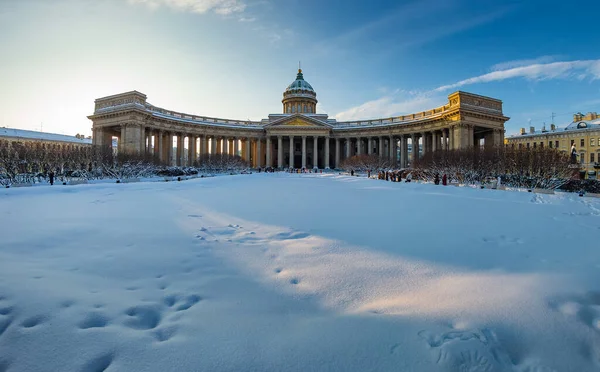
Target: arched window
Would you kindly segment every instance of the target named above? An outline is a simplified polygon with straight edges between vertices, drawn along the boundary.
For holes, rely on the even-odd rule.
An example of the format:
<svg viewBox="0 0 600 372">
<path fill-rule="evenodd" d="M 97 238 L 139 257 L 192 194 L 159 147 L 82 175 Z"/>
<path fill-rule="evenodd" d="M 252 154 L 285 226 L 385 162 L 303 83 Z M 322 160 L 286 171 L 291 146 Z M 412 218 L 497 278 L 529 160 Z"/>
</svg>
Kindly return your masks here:
<svg viewBox="0 0 600 372">
<path fill-rule="evenodd" d="M 300 114 L 301 110 L 301 104 L 298 103 L 297 106 L 297 110 Z"/>
<path fill-rule="evenodd" d="M 308 112 L 307 109 L 307 107 L 305 103 L 303 107 L 303 111 L 304 113 Z"/>
<path fill-rule="evenodd" d="M 292 111 L 294 114 L 296 111 L 296 107 L 294 104 Z"/>
</svg>

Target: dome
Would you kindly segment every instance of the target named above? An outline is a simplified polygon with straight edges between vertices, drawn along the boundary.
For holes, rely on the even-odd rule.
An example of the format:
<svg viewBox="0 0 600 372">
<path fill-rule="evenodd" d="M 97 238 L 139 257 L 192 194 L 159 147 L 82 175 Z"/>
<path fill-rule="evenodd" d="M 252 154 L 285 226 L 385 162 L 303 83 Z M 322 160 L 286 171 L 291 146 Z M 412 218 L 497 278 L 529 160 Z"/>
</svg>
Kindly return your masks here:
<svg viewBox="0 0 600 372">
<path fill-rule="evenodd" d="M 302 72 L 302 70 L 299 70 L 295 81 L 290 84 L 286 89 L 285 93 L 299 93 L 302 91 L 309 91 L 315 93 L 313 88 L 312 87 L 308 82 L 304 80 Z"/>
</svg>

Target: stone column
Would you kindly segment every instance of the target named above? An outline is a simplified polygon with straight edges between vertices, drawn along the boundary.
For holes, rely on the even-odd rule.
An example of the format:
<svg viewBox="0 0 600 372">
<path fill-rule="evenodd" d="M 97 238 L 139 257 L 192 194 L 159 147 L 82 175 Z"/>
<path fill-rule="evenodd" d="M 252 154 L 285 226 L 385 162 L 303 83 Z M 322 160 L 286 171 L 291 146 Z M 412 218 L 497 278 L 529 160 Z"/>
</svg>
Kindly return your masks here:
<svg viewBox="0 0 600 372">
<path fill-rule="evenodd" d="M 164 162 L 163 149 L 163 131 L 160 131 L 157 133 L 155 151 L 155 155 L 159 160 L 160 162 Z"/>
<path fill-rule="evenodd" d="M 188 147 L 187 166 L 192 166 L 194 162 L 195 153 L 195 149 L 194 136 L 190 135 L 188 135 Z"/>
<path fill-rule="evenodd" d="M 200 156 L 203 157 L 207 154 L 207 137 L 208 136 L 204 135 L 201 137 L 200 144 Z"/>
<path fill-rule="evenodd" d="M 119 139 L 118 140 L 118 151 L 121 153 L 125 153 L 125 149 L 126 133 L 126 124 L 122 124 L 120 128 L 121 130 L 121 134 Z"/>
<path fill-rule="evenodd" d="M 363 142 L 361 137 L 358 137 L 357 140 L 357 155 L 362 155 L 363 153 Z"/>
<path fill-rule="evenodd" d="M 173 145 L 175 134 L 171 132 L 170 132 L 168 136 L 167 143 L 167 147 L 168 159 L 167 161 L 168 165 L 172 166 L 173 164 L 174 155 L 173 150 Z"/>
<path fill-rule="evenodd" d="M 397 143 L 394 137 L 393 136 L 389 136 L 390 150 L 390 158 L 393 166 L 394 164 L 395 166 L 397 159 Z"/>
<path fill-rule="evenodd" d="M 351 147 L 352 143 L 351 142 L 351 138 L 346 138 L 346 159 L 350 158 L 351 156 Z"/>
<path fill-rule="evenodd" d="M 368 154 L 371 155 L 373 154 L 373 139 L 371 137 L 367 137 L 368 145 Z"/>
<path fill-rule="evenodd" d="M 145 134 L 145 136 L 142 136 L 143 140 L 142 147 L 141 146 L 142 152 L 142 154 L 145 153 L 149 154 L 151 152 L 152 144 L 152 140 L 150 132 L 147 130 Z"/>
<path fill-rule="evenodd" d="M 175 163 L 178 167 L 182 165 L 183 153 L 183 138 L 182 134 L 178 133 L 177 136 L 177 140 L 176 159 Z"/>
<path fill-rule="evenodd" d="M 318 170 L 318 141 L 319 137 L 318 136 L 314 136 L 314 140 L 313 159 L 313 168 L 317 168 Z"/>
<path fill-rule="evenodd" d="M 246 138 L 245 152 L 246 162 L 248 162 L 251 166 L 251 155 L 250 157 L 251 149 L 251 140 L 250 138 Z"/>
<path fill-rule="evenodd" d="M 449 128 L 448 127 L 449 139 L 448 144 L 449 150 L 454 150 L 455 134 L 454 130 L 454 126 L 453 126 Z"/>
<path fill-rule="evenodd" d="M 256 142 L 257 144 L 257 149 L 256 164 L 258 168 L 262 167 L 262 141 L 259 137 Z"/>
<path fill-rule="evenodd" d="M 404 135 L 401 135 L 399 141 L 399 148 L 400 152 L 399 163 L 398 163 L 401 168 L 403 167 L 404 155 L 404 145 L 405 147 L 404 139 Z"/>
<path fill-rule="evenodd" d="M 419 156 L 419 145 L 418 138 L 417 134 L 413 134 L 411 135 L 412 143 L 412 153 L 413 151 L 412 158 L 412 162 L 411 166 L 414 167 L 415 162 L 418 160 Z"/>
<path fill-rule="evenodd" d="M 290 144 L 289 148 L 290 152 L 289 161 L 289 166 L 290 168 L 294 168 L 294 136 L 292 135 L 288 137 L 290 138 Z"/>
<path fill-rule="evenodd" d="M 280 168 L 280 170 L 283 166 L 283 140 L 282 136 L 278 136 L 278 168 Z"/>
<path fill-rule="evenodd" d="M 339 168 L 340 164 L 340 140 L 341 139 L 337 138 L 335 140 L 335 163 L 334 167 L 337 168 Z"/>
<path fill-rule="evenodd" d="M 270 136 L 267 136 L 266 141 L 266 165 L 267 167 L 271 167 L 273 166 L 272 161 L 272 141 Z"/>
<path fill-rule="evenodd" d="M 302 168 L 306 168 L 307 153 L 306 148 L 306 136 L 303 135 L 302 138 Z"/>
<path fill-rule="evenodd" d="M 233 155 L 236 156 L 240 156 L 239 153 L 239 138 L 235 137 L 233 140 Z"/>
<path fill-rule="evenodd" d="M 325 169 L 330 169 L 330 139 L 331 138 L 327 137 L 325 139 L 325 164 L 324 162 Z"/>
<path fill-rule="evenodd" d="M 431 147 L 432 152 L 438 151 L 437 150 L 438 140 L 438 136 L 436 131 L 433 131 L 432 134 L 432 149 Z"/>
<path fill-rule="evenodd" d="M 385 153 L 384 150 L 384 140 L 383 136 L 380 136 L 379 139 L 379 154 L 380 158 L 383 158 Z"/>
</svg>

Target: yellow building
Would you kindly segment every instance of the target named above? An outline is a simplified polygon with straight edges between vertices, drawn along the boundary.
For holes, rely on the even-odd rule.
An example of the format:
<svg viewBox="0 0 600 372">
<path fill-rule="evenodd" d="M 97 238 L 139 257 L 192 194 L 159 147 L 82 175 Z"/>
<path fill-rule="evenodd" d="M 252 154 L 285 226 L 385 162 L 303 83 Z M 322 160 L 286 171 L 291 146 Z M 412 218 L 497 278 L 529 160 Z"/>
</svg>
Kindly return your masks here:
<svg viewBox="0 0 600 372">
<path fill-rule="evenodd" d="M 530 127 L 529 132 L 526 132 L 525 128 L 521 128 L 520 134 L 506 137 L 505 142 L 506 146 L 528 148 L 545 147 L 556 148 L 562 151 L 570 153 L 571 147 L 574 145 L 578 154 L 578 160 L 580 164 L 580 171 L 585 173 L 586 178 L 593 179 L 597 179 L 597 172 L 600 171 L 600 118 L 596 112 L 590 112 L 585 115 L 578 113 L 574 115 L 573 122 L 564 128 L 558 128 L 554 125 L 551 125 L 549 130 L 544 127 L 537 132 L 534 127 Z"/>
</svg>

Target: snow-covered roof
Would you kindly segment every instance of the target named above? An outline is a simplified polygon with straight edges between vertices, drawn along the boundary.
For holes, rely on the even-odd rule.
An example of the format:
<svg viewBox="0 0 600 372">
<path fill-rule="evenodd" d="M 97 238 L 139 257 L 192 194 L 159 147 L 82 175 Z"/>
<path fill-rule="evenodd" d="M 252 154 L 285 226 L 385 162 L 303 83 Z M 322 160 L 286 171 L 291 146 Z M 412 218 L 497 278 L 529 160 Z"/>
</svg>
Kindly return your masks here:
<svg viewBox="0 0 600 372">
<path fill-rule="evenodd" d="M 64 142 L 84 144 L 92 144 L 92 139 L 82 139 L 72 136 L 60 134 L 41 132 L 27 130 L 8 128 L 0 128 L 0 137 L 9 138 L 17 138 L 37 140 L 51 141 L 56 142 Z"/>
<path fill-rule="evenodd" d="M 528 132 L 523 134 L 515 134 L 506 137 L 508 138 L 518 138 L 533 137 L 541 135 L 545 135 L 561 133 L 567 131 L 571 132 L 576 131 L 596 130 L 600 130 L 600 119 L 594 119 L 596 120 L 576 121 L 572 122 L 563 128 L 558 128 L 558 127 L 553 130 L 536 130 L 532 132 Z"/>
</svg>

